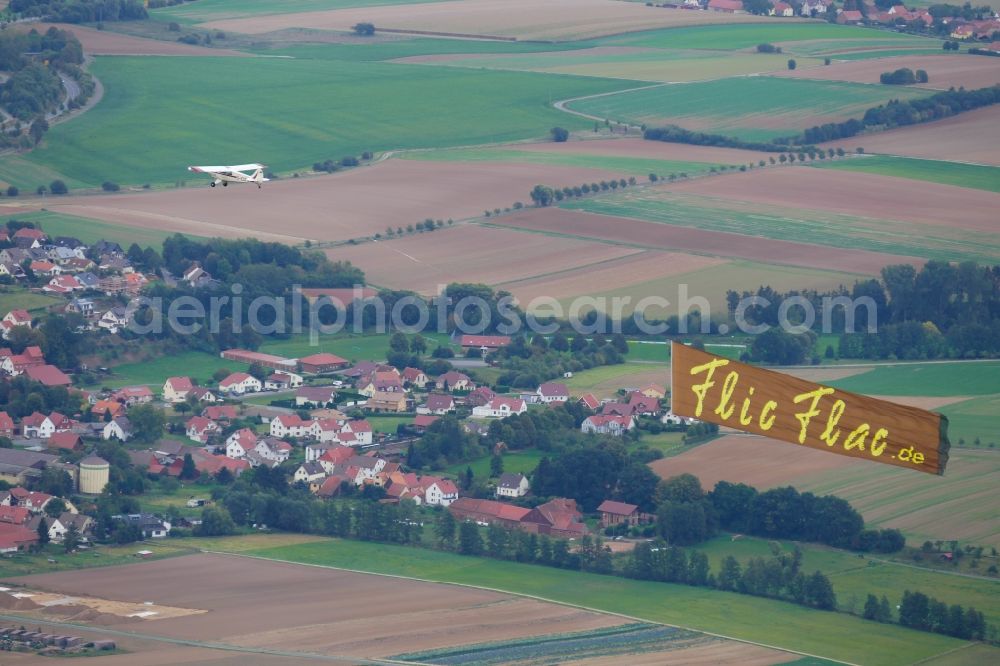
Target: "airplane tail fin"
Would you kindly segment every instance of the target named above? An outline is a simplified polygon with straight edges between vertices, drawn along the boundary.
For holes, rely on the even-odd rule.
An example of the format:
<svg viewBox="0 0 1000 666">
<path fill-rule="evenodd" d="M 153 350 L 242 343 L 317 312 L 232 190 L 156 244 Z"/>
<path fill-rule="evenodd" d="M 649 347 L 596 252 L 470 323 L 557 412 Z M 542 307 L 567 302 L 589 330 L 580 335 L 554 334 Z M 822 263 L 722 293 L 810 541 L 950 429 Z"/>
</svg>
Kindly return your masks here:
<svg viewBox="0 0 1000 666">
<path fill-rule="evenodd" d="M 252 181 L 258 183 L 265 182 L 269 179 L 264 178 L 263 173 L 263 168 L 257 168 L 252 176 Z"/>
</svg>

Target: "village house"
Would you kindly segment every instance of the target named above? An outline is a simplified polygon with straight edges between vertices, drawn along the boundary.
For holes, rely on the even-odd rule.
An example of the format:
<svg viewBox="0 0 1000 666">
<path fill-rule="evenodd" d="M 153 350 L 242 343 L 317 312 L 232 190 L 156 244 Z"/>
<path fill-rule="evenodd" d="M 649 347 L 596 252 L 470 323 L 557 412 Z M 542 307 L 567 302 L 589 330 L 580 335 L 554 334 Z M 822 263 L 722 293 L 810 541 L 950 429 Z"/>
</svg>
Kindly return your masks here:
<svg viewBox="0 0 1000 666">
<path fill-rule="evenodd" d="M 25 437 L 30 438 L 49 439 L 56 431 L 68 431 L 73 426 L 75 422 L 63 415 L 57 412 L 52 412 L 48 416 L 35 412 L 22 420 L 22 433 Z"/>
<path fill-rule="evenodd" d="M 264 387 L 265 390 L 284 390 L 301 386 L 303 382 L 303 377 L 295 373 L 281 372 L 276 372 L 265 378 Z"/>
<path fill-rule="evenodd" d="M 17 552 L 30 550 L 40 540 L 37 532 L 20 525 L 10 525 L 0 523 L 0 554 L 16 553 Z"/>
<path fill-rule="evenodd" d="M 138 514 L 116 515 L 112 516 L 113 521 L 114 519 L 139 528 L 143 535 L 143 538 L 164 538 L 168 536 L 171 528 L 171 524 L 149 513 L 140 513 Z"/>
<path fill-rule="evenodd" d="M 77 451 L 82 450 L 83 446 L 82 440 L 79 434 L 68 430 L 64 430 L 52 434 L 46 441 L 47 447 L 51 449 L 59 449 L 67 451 Z"/>
<path fill-rule="evenodd" d="M 579 398 L 578 402 L 591 411 L 596 411 L 600 408 L 601 404 L 600 400 L 591 393 L 587 393 Z"/>
<path fill-rule="evenodd" d="M 53 518 L 49 525 L 49 539 L 53 542 L 58 543 L 62 543 L 71 526 L 75 526 L 76 530 L 81 542 L 88 542 L 93 524 L 93 519 L 85 514 L 73 513 L 67 511 L 60 514 L 57 518 Z"/>
<path fill-rule="evenodd" d="M 98 327 L 107 331 L 112 334 L 116 334 L 121 330 L 128 326 L 129 320 L 128 314 L 125 307 L 115 307 L 106 311 L 101 317 L 97 324 Z"/>
<path fill-rule="evenodd" d="M 654 417 L 659 416 L 662 410 L 658 399 L 646 396 L 638 392 L 635 392 L 630 395 L 628 405 L 631 410 L 631 414 L 637 416 L 649 416 Z"/>
<path fill-rule="evenodd" d="M 227 423 L 238 418 L 237 406 L 233 405 L 211 405 L 204 408 L 201 415 L 211 420 L 223 423 Z"/>
<path fill-rule="evenodd" d="M 605 528 L 625 524 L 629 526 L 636 526 L 652 517 L 647 514 L 641 513 L 638 506 L 621 502 L 609 500 L 605 500 L 597 509 L 601 516 L 601 526 Z"/>
<path fill-rule="evenodd" d="M 569 391 L 566 385 L 562 383 L 548 382 L 540 385 L 536 391 L 537 401 L 542 403 L 565 402 L 569 400 Z"/>
<path fill-rule="evenodd" d="M 472 416 L 480 418 L 505 418 L 512 415 L 518 414 L 522 414 L 527 411 L 527 406 L 524 400 L 519 398 L 495 397 L 490 402 L 485 405 L 473 408 L 472 412 Z"/>
<path fill-rule="evenodd" d="M 437 389 L 445 391 L 470 391 L 475 388 L 475 385 L 469 377 L 463 373 L 453 370 L 440 375 L 437 379 L 435 384 Z"/>
<path fill-rule="evenodd" d="M 282 371 L 293 372 L 298 368 L 298 363 L 295 359 L 291 359 L 269 354 L 240 349 L 230 349 L 224 351 L 220 354 L 222 358 L 251 365 L 257 365 L 277 371 Z"/>
<path fill-rule="evenodd" d="M 529 531 L 561 538 L 578 538 L 589 533 L 582 516 L 578 509 L 575 500 L 562 498 L 556 498 L 537 506 L 521 519 L 521 528 Z"/>
<path fill-rule="evenodd" d="M 182 376 L 184 377 L 171 377 L 166 380 L 163 386 L 162 395 L 164 401 L 170 403 L 177 403 L 184 402 L 187 398 L 194 385 L 190 377 Z"/>
<path fill-rule="evenodd" d="M 91 406 L 91 414 L 96 417 L 105 418 L 109 415 L 112 419 L 118 416 L 125 414 L 126 408 L 124 404 L 115 400 L 109 398 L 99 400 Z"/>
<path fill-rule="evenodd" d="M 38 382 L 48 387 L 66 386 L 67 387 L 71 385 L 72 381 L 70 377 L 54 366 L 46 364 L 26 367 L 24 373 L 32 380 Z"/>
<path fill-rule="evenodd" d="M 447 507 L 459 498 L 459 492 L 457 486 L 450 480 L 431 477 L 424 477 L 421 482 L 424 490 L 424 503 L 429 506 L 443 506 Z"/>
<path fill-rule="evenodd" d="M 280 414 L 271 420 L 269 428 L 269 432 L 272 437 L 281 438 L 291 437 L 292 438 L 302 438 L 311 436 L 311 432 L 314 422 L 311 420 L 304 420 L 296 414 Z"/>
<path fill-rule="evenodd" d="M 430 394 L 423 405 L 417 407 L 416 414 L 424 414 L 443 415 L 455 410 L 455 400 L 451 395 L 445 394 Z"/>
<path fill-rule="evenodd" d="M 234 372 L 219 382 L 219 392 L 223 394 L 232 395 L 243 395 L 247 393 L 258 392 L 262 390 L 262 384 L 258 379 L 246 373 L 240 372 Z"/>
<path fill-rule="evenodd" d="M 465 405 L 472 407 L 481 406 L 486 404 L 492 400 L 496 395 L 491 389 L 485 386 L 481 386 L 474 389 L 466 395 L 463 401 Z"/>
<path fill-rule="evenodd" d="M 774 3 L 769 11 L 769 15 L 783 17 L 794 17 L 794 9 L 790 4 L 778 1 Z"/>
<path fill-rule="evenodd" d="M 188 419 L 185 425 L 187 437 L 192 440 L 203 444 L 207 443 L 212 435 L 220 430 L 219 425 L 213 421 L 203 416 L 195 416 Z"/>
<path fill-rule="evenodd" d="M 282 463 L 289 459 L 293 448 L 290 443 L 271 437 L 266 437 L 259 440 L 255 448 L 256 453 L 265 460 L 278 464 Z"/>
<path fill-rule="evenodd" d="M 331 445 L 312 445 L 316 447 L 326 447 L 324 448 L 314 448 L 311 456 L 307 453 L 307 459 L 318 461 L 328 473 L 332 473 L 334 467 L 346 463 L 358 454 L 352 447 L 338 444 Z"/>
<path fill-rule="evenodd" d="M 401 392 L 387 392 L 377 391 L 366 401 L 365 408 L 371 411 L 378 412 L 391 412 L 395 413 L 407 411 L 407 397 L 405 393 Z"/>
<path fill-rule="evenodd" d="M 96 316 L 95 303 L 92 299 L 86 298 L 75 298 L 66 305 L 66 312 L 75 313 L 86 319 L 90 319 Z"/>
<path fill-rule="evenodd" d="M 105 440 L 116 439 L 121 442 L 127 442 L 133 435 L 132 426 L 127 416 L 119 416 L 106 423 L 102 431 L 102 438 Z"/>
<path fill-rule="evenodd" d="M 255 433 L 248 428 L 243 428 L 233 433 L 226 439 L 225 452 L 226 457 L 236 459 L 240 459 L 246 457 L 249 452 L 255 450 L 258 444 L 258 440 Z"/>
<path fill-rule="evenodd" d="M 585 419 L 580 427 L 583 433 L 603 434 L 615 436 L 621 436 L 628 431 L 634 428 L 634 420 L 632 416 L 624 416 L 600 414 L 591 416 Z"/>
<path fill-rule="evenodd" d="M 299 482 L 309 484 L 317 483 L 321 481 L 326 477 L 327 473 L 323 466 L 319 462 L 314 461 L 301 464 L 294 472 L 292 478 L 292 482 Z"/>
<path fill-rule="evenodd" d="M 334 401 L 336 394 L 336 388 L 329 386 L 305 386 L 297 389 L 295 395 L 296 406 L 300 407 L 315 406 L 324 406 Z"/>
<path fill-rule="evenodd" d="M 422 370 L 416 368 L 406 367 L 401 374 L 401 378 L 405 385 L 413 386 L 420 389 L 424 389 L 429 381 L 430 381 L 428 377 Z"/>
<path fill-rule="evenodd" d="M 707 8 L 711 11 L 736 14 L 745 12 L 742 0 L 709 0 Z"/>
<path fill-rule="evenodd" d="M 45 365 L 45 360 L 40 347 L 36 345 L 32 345 L 25 348 L 21 354 L 12 354 L 9 349 L 4 349 L 0 350 L 0 370 L 11 376 L 16 376 L 22 374 L 29 368 Z"/>
<path fill-rule="evenodd" d="M 32 228 L 24 227 L 15 232 L 11 240 L 18 247 L 27 246 L 25 247 L 39 248 L 47 239 L 46 234 L 40 230 Z"/>
<path fill-rule="evenodd" d="M 145 386 L 130 386 L 119 389 L 112 394 L 112 398 L 117 401 L 130 407 L 139 404 L 151 403 L 155 397 L 151 389 Z"/>
<path fill-rule="evenodd" d="M 419 433 L 423 433 L 431 425 L 440 418 L 440 416 L 425 414 L 418 414 L 414 418 L 412 424 L 413 428 Z"/>
<path fill-rule="evenodd" d="M 15 428 L 13 419 L 10 416 L 6 411 L 0 411 L 0 436 L 10 438 L 14 437 Z"/>
<path fill-rule="evenodd" d="M 530 484 L 528 480 L 524 475 L 517 473 L 502 473 L 497 483 L 496 494 L 497 497 L 503 497 L 516 498 L 525 496 L 530 488 Z"/>
</svg>

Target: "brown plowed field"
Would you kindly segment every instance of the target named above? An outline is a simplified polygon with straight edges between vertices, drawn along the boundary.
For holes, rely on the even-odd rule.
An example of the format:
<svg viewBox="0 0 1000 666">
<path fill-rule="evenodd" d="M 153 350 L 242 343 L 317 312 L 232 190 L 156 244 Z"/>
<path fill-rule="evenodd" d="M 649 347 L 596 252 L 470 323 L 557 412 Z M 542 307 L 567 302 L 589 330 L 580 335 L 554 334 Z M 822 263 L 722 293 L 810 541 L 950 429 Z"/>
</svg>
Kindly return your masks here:
<svg viewBox="0 0 1000 666">
<path fill-rule="evenodd" d="M 997 209 L 1000 199 L 996 193 L 895 177 L 829 169 L 796 166 L 775 170 L 759 170 L 733 174 L 718 178 L 697 179 L 669 185 L 669 190 L 779 206 L 833 212 L 878 219 L 908 221 L 986 232 L 995 232 L 997 228 Z M 857 140 L 868 148 L 867 136 Z"/>
<path fill-rule="evenodd" d="M 1000 59 L 987 57 L 973 57 L 966 55 L 934 55 L 920 56 L 909 55 L 840 62 L 827 66 L 778 72 L 773 75 L 786 77 L 874 84 L 880 85 L 879 74 L 906 67 L 914 71 L 922 69 L 928 73 L 929 82 L 918 87 L 946 90 L 950 87 L 973 89 L 987 87 L 1000 82 Z"/>
<path fill-rule="evenodd" d="M 570 141 L 562 143 L 539 143 L 517 144 L 508 147 L 514 150 L 550 153 L 579 154 L 684 161 L 704 162 L 714 164 L 744 164 L 768 158 L 774 154 L 745 150 L 653 141 L 635 138 Z"/>
<path fill-rule="evenodd" d="M 332 260 L 347 260 L 364 268 L 368 282 L 382 287 L 413 290 L 425 295 L 438 294 L 439 286 L 454 282 L 473 282 L 495 285 L 519 279 L 566 271 L 614 260 L 626 262 L 633 256 L 643 254 L 640 250 L 601 243 L 529 234 L 507 229 L 463 225 L 395 240 L 366 243 L 354 246 L 342 246 L 326 251 Z"/>
<path fill-rule="evenodd" d="M 293 242 L 304 240 L 340 240 L 363 237 L 430 218 L 443 219 L 481 215 L 485 208 L 506 207 L 519 200 L 527 202 L 530 189 L 541 182 L 562 186 L 621 176 L 616 172 L 596 169 L 511 163 L 460 163 L 389 160 L 377 164 L 316 178 L 288 178 L 265 184 L 262 190 L 250 185 L 209 188 L 208 179 L 190 175 L 186 189 L 111 195 L 71 196 L 38 204 L 55 211 L 134 226 L 227 237 L 267 234 L 272 238 Z"/>
<path fill-rule="evenodd" d="M 766 17 L 646 7 L 642 4 L 612 0 L 457 0 L 453 2 L 429 3 L 256 16 L 207 22 L 202 27 L 247 34 L 257 34 L 294 27 L 348 31 L 359 21 L 373 22 L 377 27 L 399 31 L 426 32 L 436 34 L 470 35 L 557 40 L 586 38 L 654 28 L 708 24 L 757 22 L 772 20 Z"/>
<path fill-rule="evenodd" d="M 632 285 L 723 264 L 725 260 L 719 258 L 673 252 L 648 251 L 595 265 L 574 267 L 570 270 L 549 273 L 538 277 L 531 277 L 525 272 L 525 278 L 502 283 L 498 285 L 515 295 L 522 304 L 528 304 L 533 298 L 544 296 L 559 299 L 582 295 L 603 293 L 626 288 Z"/>
<path fill-rule="evenodd" d="M 996 131 L 1000 124 L 1000 105 L 979 109 L 930 123 L 911 126 L 854 138 L 855 145 L 862 145 L 867 152 L 988 164 L 1000 165 L 1000 132 Z M 844 144 L 845 140 L 839 140 L 826 145 L 835 148 Z"/>
<path fill-rule="evenodd" d="M 85 53 L 89 55 L 147 55 L 170 56 L 236 56 L 249 57 L 249 54 L 233 50 L 213 48 L 132 36 L 75 25 L 65 24 L 31 23 L 18 26 L 22 30 L 35 29 L 42 33 L 51 26 L 70 31 L 79 39 Z"/>
<path fill-rule="evenodd" d="M 20 577 L 19 583 L 66 594 L 111 597 L 125 601 L 153 600 L 158 603 L 208 610 L 206 614 L 152 621 L 130 620 L 114 625 L 115 629 L 200 641 L 216 641 L 248 647 L 264 647 L 334 655 L 373 657 L 450 646 L 594 629 L 626 623 L 620 618 L 487 591 L 216 554 L 200 554 L 126 566 Z"/>
<path fill-rule="evenodd" d="M 744 258 L 757 261 L 860 274 L 876 274 L 886 265 L 910 261 L 915 264 L 923 264 L 924 260 L 861 250 L 834 248 L 677 226 L 555 208 L 529 210 L 495 219 L 495 224 L 589 239 L 595 239 L 667 250 L 684 251 L 715 256 Z M 728 176 L 724 178 L 703 179 L 715 186 L 736 177 Z"/>
</svg>

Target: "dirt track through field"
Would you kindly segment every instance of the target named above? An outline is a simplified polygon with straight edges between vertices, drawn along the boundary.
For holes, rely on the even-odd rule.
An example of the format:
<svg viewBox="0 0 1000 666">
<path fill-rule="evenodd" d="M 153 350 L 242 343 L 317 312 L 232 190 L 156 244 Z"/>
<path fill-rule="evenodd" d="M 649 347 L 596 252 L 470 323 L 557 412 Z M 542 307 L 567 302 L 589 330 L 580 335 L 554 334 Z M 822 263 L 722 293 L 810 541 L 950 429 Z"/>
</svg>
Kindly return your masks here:
<svg viewBox="0 0 1000 666">
<path fill-rule="evenodd" d="M 732 174 L 720 178 L 698 179 L 669 185 L 668 190 L 792 208 L 826 211 L 877 219 L 906 221 L 986 232 L 997 232 L 997 213 L 1000 197 L 997 193 L 888 176 L 803 166 L 796 166 L 775 170 L 766 169 Z M 863 138 L 858 143 L 868 144 Z"/>
<path fill-rule="evenodd" d="M 921 265 L 925 262 L 918 258 L 814 245 L 655 223 L 632 219 L 553 208 L 531 210 L 495 219 L 494 224 L 577 238 L 601 240 L 641 247 L 690 252 L 712 256 L 731 257 L 796 266 L 861 274 L 877 274 L 885 265 L 909 262 Z M 731 177 L 709 179 L 712 183 L 724 181 Z"/>
</svg>

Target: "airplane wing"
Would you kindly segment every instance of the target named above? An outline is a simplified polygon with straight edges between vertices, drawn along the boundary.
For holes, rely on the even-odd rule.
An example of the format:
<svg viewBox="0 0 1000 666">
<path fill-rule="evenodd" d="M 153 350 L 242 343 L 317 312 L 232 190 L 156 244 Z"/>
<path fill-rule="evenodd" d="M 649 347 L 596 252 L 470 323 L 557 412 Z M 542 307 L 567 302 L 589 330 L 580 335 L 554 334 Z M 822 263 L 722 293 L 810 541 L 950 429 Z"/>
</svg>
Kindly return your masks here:
<svg viewBox="0 0 1000 666">
<path fill-rule="evenodd" d="M 249 171 L 253 170 L 266 168 L 266 165 L 255 163 L 251 164 L 246 164 L 224 167 L 225 169 L 233 171 Z"/>
<path fill-rule="evenodd" d="M 189 166 L 188 170 L 193 172 L 208 173 L 215 173 L 224 171 L 228 171 L 233 169 L 233 167 L 223 166 Z"/>
</svg>

